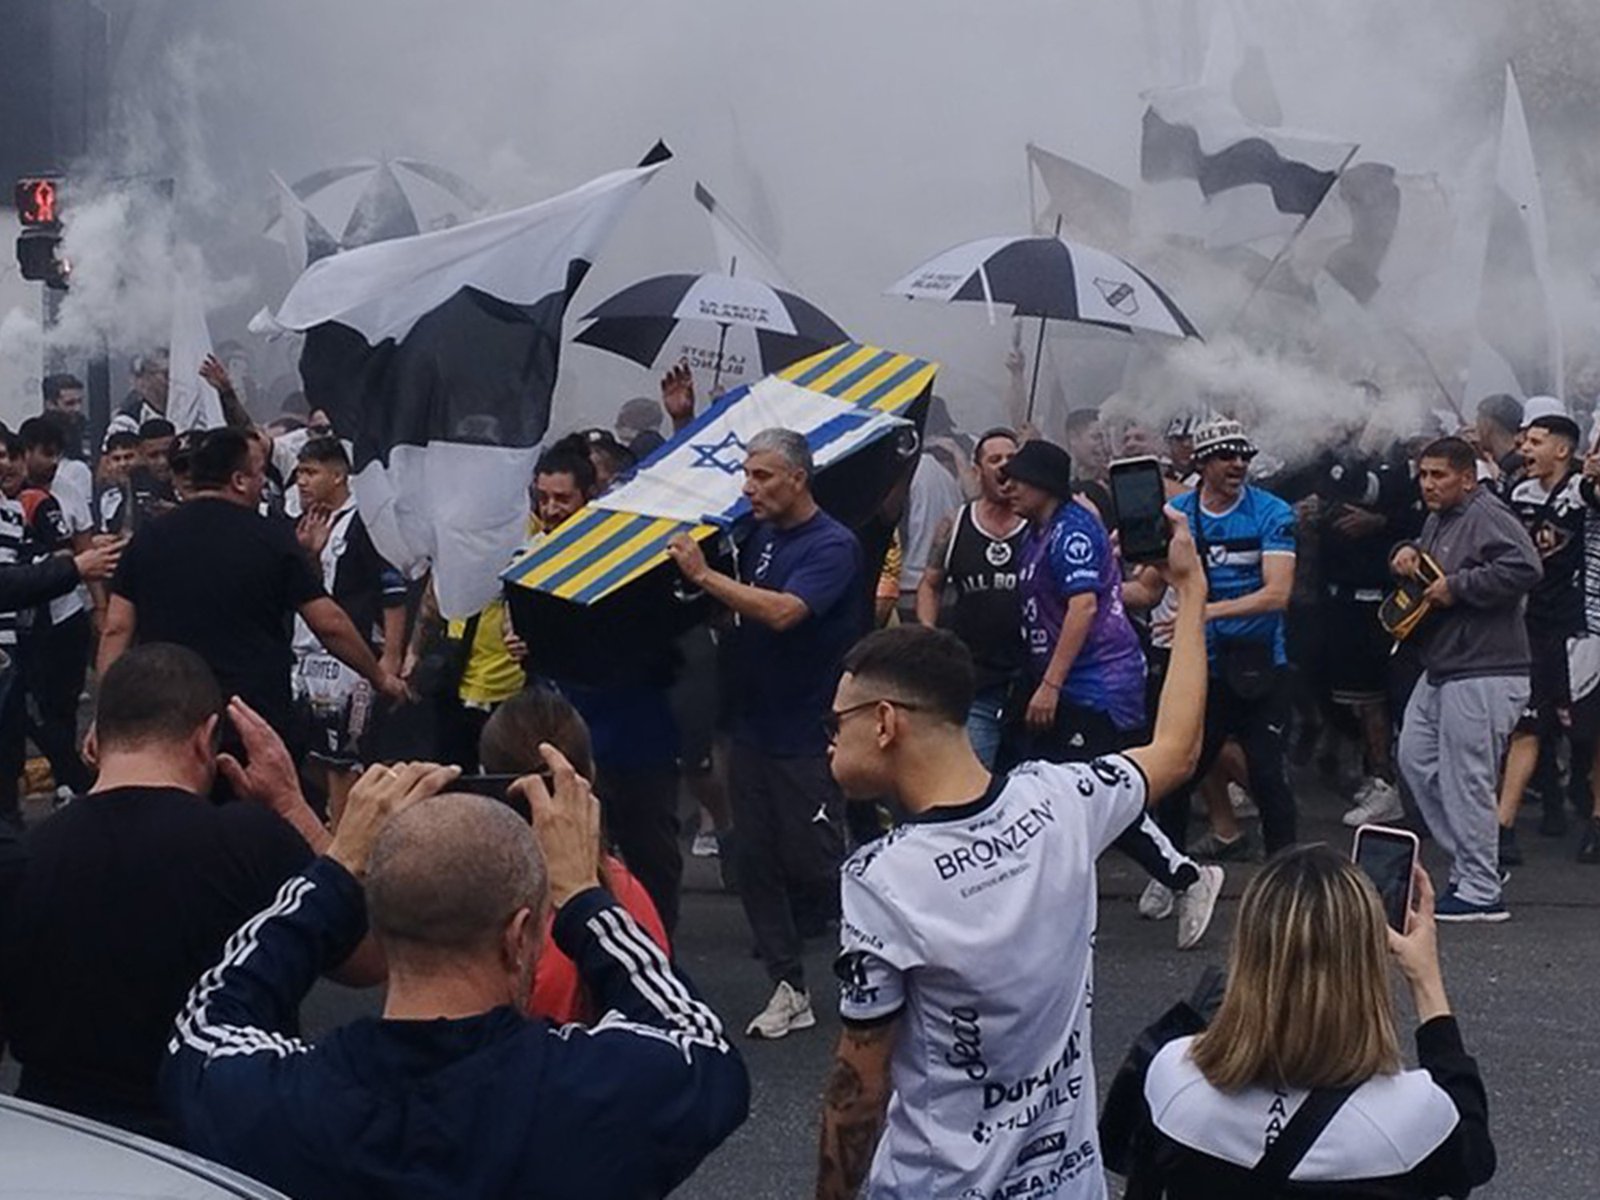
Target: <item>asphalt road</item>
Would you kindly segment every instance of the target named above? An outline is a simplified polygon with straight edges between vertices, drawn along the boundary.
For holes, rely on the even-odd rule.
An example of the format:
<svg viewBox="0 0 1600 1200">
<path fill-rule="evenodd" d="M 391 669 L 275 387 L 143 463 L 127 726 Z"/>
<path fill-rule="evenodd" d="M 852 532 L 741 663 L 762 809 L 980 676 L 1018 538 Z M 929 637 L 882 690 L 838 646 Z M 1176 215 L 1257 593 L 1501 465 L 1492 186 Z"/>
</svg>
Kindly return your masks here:
<svg viewBox="0 0 1600 1200">
<path fill-rule="evenodd" d="M 1444 927 L 1441 932 L 1447 984 L 1468 1042 L 1485 1072 L 1501 1169 L 1480 1197 L 1586 1200 L 1600 1192 L 1600 1138 L 1593 1132 L 1600 1105 L 1600 1023 L 1592 1015 L 1600 972 L 1600 869 L 1572 862 L 1577 832 L 1560 841 L 1537 837 L 1531 815 L 1522 832 L 1527 865 L 1516 870 L 1506 892 L 1514 917 L 1505 925 Z M 819 1027 L 775 1043 L 739 1041 L 754 1080 L 750 1119 L 677 1194 L 695 1200 L 764 1200 L 809 1195 L 813 1184 L 818 1100 L 837 1028 L 828 969 L 832 947 L 820 941 L 811 947 L 807 964 L 819 1017 Z M 1134 1034 L 1189 988 L 1207 964 L 1223 960 L 1239 891 L 1250 868 L 1232 868 L 1213 931 L 1196 952 L 1175 952 L 1173 925 L 1141 921 L 1133 903 L 1144 881 L 1126 860 L 1112 854 L 1102 862 L 1095 1016 L 1095 1057 L 1102 1089 Z M 737 899 L 715 890 L 712 864 L 691 859 L 677 949 L 679 958 L 732 1029 L 740 1028 L 768 997 L 765 975 L 750 955 L 749 935 Z M 308 1034 L 379 1008 L 380 996 L 322 983 L 308 999 L 305 1016 Z M 1337 824 L 1338 801 L 1310 779 L 1302 781 L 1305 836 L 1346 847 L 1349 833 Z M 0 1072 L 0 1085 L 15 1082 L 10 1070 Z"/>
</svg>

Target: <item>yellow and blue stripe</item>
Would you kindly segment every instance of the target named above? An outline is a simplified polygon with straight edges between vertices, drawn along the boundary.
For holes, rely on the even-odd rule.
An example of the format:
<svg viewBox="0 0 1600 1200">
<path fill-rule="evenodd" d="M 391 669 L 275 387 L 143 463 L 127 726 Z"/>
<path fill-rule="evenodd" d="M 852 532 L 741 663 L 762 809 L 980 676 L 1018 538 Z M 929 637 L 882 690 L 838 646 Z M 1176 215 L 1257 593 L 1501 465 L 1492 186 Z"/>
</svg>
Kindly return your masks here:
<svg viewBox="0 0 1600 1200">
<path fill-rule="evenodd" d="M 591 604 L 651 570 L 664 558 L 667 542 L 682 532 L 701 542 L 719 531 L 716 525 L 689 523 L 586 506 L 502 574 L 503 581 L 582 604 Z M 935 362 L 857 343 L 848 343 L 807 358 L 777 373 L 778 378 L 862 408 L 893 415 L 906 408 L 930 387 L 938 368 Z"/>
</svg>

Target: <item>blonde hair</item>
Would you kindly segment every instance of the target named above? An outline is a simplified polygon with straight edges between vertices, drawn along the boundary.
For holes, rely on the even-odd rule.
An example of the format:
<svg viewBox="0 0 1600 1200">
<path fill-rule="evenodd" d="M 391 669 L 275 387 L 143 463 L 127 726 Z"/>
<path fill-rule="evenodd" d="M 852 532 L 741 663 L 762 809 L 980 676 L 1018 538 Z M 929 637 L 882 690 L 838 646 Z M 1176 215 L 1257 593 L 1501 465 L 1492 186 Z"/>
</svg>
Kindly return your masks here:
<svg viewBox="0 0 1600 1200">
<path fill-rule="evenodd" d="M 1401 1062 L 1390 983 L 1386 920 L 1375 888 L 1354 864 L 1327 847 L 1315 846 L 1289 852 L 1274 860 L 1245 890 L 1237 918 L 1225 998 L 1212 1024 L 1194 1040 L 1190 1054 L 1211 1085 L 1229 1093 L 1254 1085 L 1306 1088 L 1347 1086 L 1400 1070 Z"/>
</svg>

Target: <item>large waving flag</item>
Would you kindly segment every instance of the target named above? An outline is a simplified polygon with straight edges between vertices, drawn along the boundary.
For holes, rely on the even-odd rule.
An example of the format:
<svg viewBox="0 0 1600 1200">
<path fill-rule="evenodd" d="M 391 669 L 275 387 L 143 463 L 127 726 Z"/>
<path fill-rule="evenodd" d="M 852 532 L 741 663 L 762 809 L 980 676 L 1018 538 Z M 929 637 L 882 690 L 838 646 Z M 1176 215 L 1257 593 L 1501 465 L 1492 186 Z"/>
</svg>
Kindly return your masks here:
<svg viewBox="0 0 1600 1200">
<path fill-rule="evenodd" d="M 1546 215 L 1538 173 L 1521 97 L 1512 68 L 1506 67 L 1506 90 L 1496 174 L 1496 191 L 1490 221 L 1479 300 L 1476 339 L 1469 370 L 1467 403 L 1471 404 L 1494 392 L 1505 391 L 1525 397 L 1537 394 L 1559 395 L 1564 383 L 1564 348 L 1559 318 L 1553 299 Z"/>
<path fill-rule="evenodd" d="M 206 357 L 212 353 L 212 344 L 205 314 L 204 289 L 200 286 L 204 276 L 203 264 L 197 251 L 182 246 L 174 256 L 179 264 L 173 275 L 173 310 L 169 346 L 169 376 L 168 417 L 178 431 L 218 428 L 225 424 L 221 403 L 214 390 L 200 378 L 199 370 Z"/>
<path fill-rule="evenodd" d="M 1029 142 L 1026 148 L 1030 173 L 1030 198 L 1034 195 L 1033 181 L 1036 174 L 1044 189 L 1044 203 L 1033 202 L 1033 230 L 1041 236 L 1060 235 L 1119 254 L 1131 252 L 1130 237 L 1133 195 L 1126 187 L 1092 169 Z"/>
<path fill-rule="evenodd" d="M 327 410 L 337 429 L 354 443 L 354 491 L 372 538 L 382 555 L 412 575 L 431 564 L 440 607 L 449 617 L 476 613 L 498 590 L 497 573 L 521 542 L 527 514 L 527 487 L 548 422 L 567 304 L 623 211 L 669 156 L 662 146 L 641 167 L 608 174 L 553 199 L 444 230 L 362 246 L 313 263 L 292 288 L 275 319 L 282 326 L 308 333 L 300 364 L 309 404 Z"/>
<path fill-rule="evenodd" d="M 1157 231 L 1195 237 L 1218 249 L 1294 235 L 1319 207 L 1358 148 L 1352 143 L 1253 125 L 1240 114 L 1230 94 L 1207 84 L 1148 93 L 1141 145 L 1141 176 L 1146 186 L 1143 208 Z"/>
<path fill-rule="evenodd" d="M 708 216 L 720 270 L 732 274 L 751 277 L 775 287 L 795 290 L 773 253 L 764 246 L 759 238 L 734 216 L 726 206 L 717 200 L 703 184 L 696 182 L 694 189 L 694 198 Z"/>
</svg>

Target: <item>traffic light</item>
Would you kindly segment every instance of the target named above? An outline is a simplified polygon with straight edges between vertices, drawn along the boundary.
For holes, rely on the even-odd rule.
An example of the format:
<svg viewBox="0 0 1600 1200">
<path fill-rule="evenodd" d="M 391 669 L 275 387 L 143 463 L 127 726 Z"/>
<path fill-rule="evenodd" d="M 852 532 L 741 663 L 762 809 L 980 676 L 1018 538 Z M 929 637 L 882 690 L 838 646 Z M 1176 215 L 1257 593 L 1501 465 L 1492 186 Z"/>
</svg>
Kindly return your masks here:
<svg viewBox="0 0 1600 1200">
<path fill-rule="evenodd" d="M 59 180 L 52 177 L 27 177 L 17 181 L 14 190 L 15 206 L 22 229 L 17 241 L 16 252 L 23 279 L 42 282 L 54 289 L 66 289 L 71 266 L 59 253 L 61 238 L 61 189 Z"/>
</svg>

